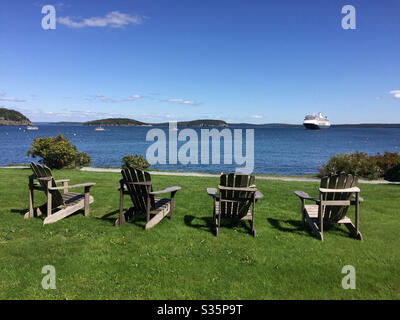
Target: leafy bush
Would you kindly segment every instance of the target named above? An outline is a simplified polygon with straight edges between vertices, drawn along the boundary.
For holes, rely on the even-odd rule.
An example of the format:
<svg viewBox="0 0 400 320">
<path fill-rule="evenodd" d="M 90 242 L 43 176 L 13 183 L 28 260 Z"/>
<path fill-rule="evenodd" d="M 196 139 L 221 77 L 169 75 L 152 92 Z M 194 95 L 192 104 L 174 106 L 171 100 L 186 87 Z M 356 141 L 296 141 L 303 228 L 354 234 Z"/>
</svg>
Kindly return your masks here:
<svg viewBox="0 0 400 320">
<path fill-rule="evenodd" d="M 131 154 L 129 155 L 124 156 L 122 161 L 123 163 L 123 168 L 125 168 L 129 166 L 137 169 L 144 170 L 150 167 L 150 163 L 141 155 L 140 156 Z"/>
<path fill-rule="evenodd" d="M 339 174 L 340 172 L 344 172 L 355 175 L 359 177 L 372 180 L 382 178 L 389 179 L 396 179 L 399 173 L 399 169 L 396 170 L 400 164 L 400 155 L 397 153 L 393 153 L 387 152 L 383 155 L 379 153 L 373 156 L 368 155 L 362 152 L 358 152 L 351 154 L 339 154 L 331 157 L 327 164 L 318 169 L 321 177 L 331 174 Z"/>
<path fill-rule="evenodd" d="M 400 181 L 400 164 L 398 164 L 388 170 L 386 172 L 384 176 L 384 179 L 390 181 Z"/>
<path fill-rule="evenodd" d="M 76 146 L 73 145 L 64 135 L 60 134 L 55 137 L 49 137 L 37 138 L 33 141 L 31 149 L 27 151 L 27 156 L 32 156 L 33 159 L 38 156 L 42 158 L 40 161 L 50 168 L 54 169 L 69 168 L 73 168 L 90 165 L 91 163 L 91 158 L 84 152 L 79 152 Z"/>
<path fill-rule="evenodd" d="M 375 160 L 377 165 L 383 170 L 383 176 L 386 176 L 387 172 L 397 166 L 400 165 L 400 157 L 399 153 L 395 152 L 391 153 L 389 152 L 385 152 L 384 155 L 379 154 L 379 153 L 375 156 L 374 157 Z"/>
</svg>

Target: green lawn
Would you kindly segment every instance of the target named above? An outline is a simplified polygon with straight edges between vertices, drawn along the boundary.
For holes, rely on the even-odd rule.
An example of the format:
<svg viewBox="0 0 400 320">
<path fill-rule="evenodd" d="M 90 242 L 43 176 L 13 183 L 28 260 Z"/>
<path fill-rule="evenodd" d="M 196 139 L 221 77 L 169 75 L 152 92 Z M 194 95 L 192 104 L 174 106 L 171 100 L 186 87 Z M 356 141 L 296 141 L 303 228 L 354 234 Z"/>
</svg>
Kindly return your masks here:
<svg viewBox="0 0 400 320">
<path fill-rule="evenodd" d="M 318 184 L 310 182 L 257 181 L 257 186 L 265 196 L 256 206 L 256 220 L 257 238 L 249 235 L 248 222 L 221 229 L 219 238 L 215 237 L 211 225 L 212 201 L 205 192 L 206 187 L 217 187 L 218 178 L 153 176 L 155 188 L 159 189 L 173 185 L 182 185 L 182 190 L 177 193 L 175 217 L 171 220 L 165 219 L 153 229 L 145 231 L 143 219 L 117 228 L 113 226 L 119 204 L 118 181 L 121 175 L 113 173 L 95 173 L 70 170 L 55 171 L 56 178 L 70 178 L 72 183 L 97 182 L 90 192 L 96 200 L 91 206 L 91 217 L 85 218 L 81 213 L 50 225 L 43 225 L 41 218 L 23 219 L 28 206 L 28 169 L 0 169 L 0 299 L 400 299 L 400 236 L 400 187 L 393 185 L 360 185 L 361 195 L 365 200 L 360 209 L 360 229 L 364 238 L 363 242 L 349 238 L 346 227 L 334 227 L 324 233 L 325 241 L 320 243 L 300 221 L 300 202 L 293 194 L 293 190 L 303 190 L 316 197 Z M 43 290 L 41 268 L 46 265 L 52 265 L 56 267 L 57 290 Z M 356 290 L 345 290 L 341 287 L 342 269 L 347 264 L 356 268 Z M 45 200 L 41 194 L 35 198 L 38 205 Z M 130 205 L 128 197 L 124 206 Z"/>
</svg>

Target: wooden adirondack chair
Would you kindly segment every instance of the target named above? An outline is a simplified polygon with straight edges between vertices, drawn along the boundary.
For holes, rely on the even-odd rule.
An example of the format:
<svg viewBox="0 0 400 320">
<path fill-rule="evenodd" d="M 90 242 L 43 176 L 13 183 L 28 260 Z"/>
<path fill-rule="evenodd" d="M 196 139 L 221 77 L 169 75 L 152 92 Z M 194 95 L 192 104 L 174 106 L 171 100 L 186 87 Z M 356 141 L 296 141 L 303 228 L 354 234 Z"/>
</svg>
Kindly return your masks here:
<svg viewBox="0 0 400 320">
<path fill-rule="evenodd" d="M 121 171 L 123 177 L 120 181 L 120 210 L 119 217 L 115 222 L 115 226 L 118 226 L 124 223 L 135 214 L 146 213 L 146 223 L 145 228 L 146 230 L 153 227 L 161 221 L 169 212 L 172 219 L 174 212 L 175 202 L 174 195 L 182 188 L 179 186 L 174 186 L 158 191 L 153 191 L 152 183 L 150 175 L 148 172 L 131 167 L 127 167 Z M 127 214 L 123 214 L 123 205 L 124 195 L 129 195 L 134 206 L 128 210 Z M 155 197 L 156 195 L 168 193 L 171 194 L 170 198 L 161 198 Z M 128 213 L 133 211 L 133 215 Z"/>
<path fill-rule="evenodd" d="M 357 186 L 358 181 L 358 177 L 344 173 L 321 178 L 318 199 L 310 197 L 308 194 L 302 191 L 295 191 L 294 194 L 300 198 L 302 204 L 301 209 L 303 223 L 308 222 L 314 234 L 323 242 L 323 232 L 324 224 L 331 224 L 336 223 L 340 225 L 344 224 L 355 238 L 362 240 L 362 236 L 359 230 L 359 204 L 364 200 L 359 196 L 360 190 Z M 355 205 L 355 226 L 352 222 L 346 215 L 350 205 Z M 312 205 L 306 204 L 306 200 L 311 200 L 317 204 Z"/>
<path fill-rule="evenodd" d="M 228 174 L 221 174 L 218 194 L 216 188 L 207 188 L 208 195 L 212 196 L 214 201 L 213 221 L 215 222 L 216 230 L 216 236 L 218 236 L 222 218 L 231 219 L 246 220 L 250 221 L 252 235 L 256 237 L 256 232 L 254 224 L 255 214 L 255 204 L 257 200 L 263 198 L 262 193 L 258 191 L 254 183 L 255 179 L 254 175 L 235 174 L 232 173 Z"/>
<path fill-rule="evenodd" d="M 44 220 L 43 224 L 53 223 L 66 217 L 83 208 L 85 216 L 89 216 L 89 205 L 95 201 L 89 193 L 90 188 L 96 184 L 94 183 L 86 183 L 69 186 L 69 179 L 55 180 L 49 168 L 45 166 L 32 162 L 30 165 L 34 175 L 29 176 L 29 210 L 24 217 L 29 218 L 42 215 L 42 211 L 47 210 L 47 216 Z M 47 197 L 47 203 L 34 209 L 34 190 L 39 190 L 44 192 Z M 70 192 L 68 191 L 73 188 L 84 188 L 84 194 Z M 62 183 L 64 186 L 57 186 L 57 183 Z M 59 190 L 64 190 L 62 195 Z M 53 210 L 57 210 L 54 214 Z"/>
</svg>

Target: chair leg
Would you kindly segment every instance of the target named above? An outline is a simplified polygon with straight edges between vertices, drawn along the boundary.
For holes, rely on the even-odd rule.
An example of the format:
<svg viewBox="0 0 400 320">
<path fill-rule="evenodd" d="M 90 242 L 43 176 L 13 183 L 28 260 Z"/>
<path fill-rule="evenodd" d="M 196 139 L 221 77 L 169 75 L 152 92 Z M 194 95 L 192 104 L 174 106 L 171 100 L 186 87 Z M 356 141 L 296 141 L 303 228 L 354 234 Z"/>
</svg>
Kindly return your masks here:
<svg viewBox="0 0 400 320">
<path fill-rule="evenodd" d="M 256 232 L 254 222 L 255 224 L 255 198 L 253 194 L 252 214 L 252 218 L 251 222 L 252 232 L 253 237 L 256 237 Z"/>
<path fill-rule="evenodd" d="M 353 237 L 361 241 L 363 240 L 362 234 L 358 231 L 356 227 L 350 222 L 348 223 L 344 223 L 344 224 L 350 232 Z"/>
<path fill-rule="evenodd" d="M 48 200 L 47 205 L 47 217 L 50 217 L 52 213 L 52 196 L 51 192 L 48 192 L 47 195 Z"/>
<path fill-rule="evenodd" d="M 121 186 L 120 193 L 120 200 L 119 213 L 119 217 L 115 222 L 115 226 L 118 226 L 126 222 L 125 215 L 123 213 L 123 189 Z"/>
<path fill-rule="evenodd" d="M 316 219 L 311 218 L 306 214 L 305 216 L 306 220 L 308 223 L 313 233 L 319 240 L 323 241 L 323 234 L 320 229 L 318 223 L 319 225 L 319 221 Z"/>
<path fill-rule="evenodd" d="M 29 190 L 29 212 L 28 217 L 30 218 L 34 217 L 34 191 L 31 187 Z"/>
<path fill-rule="evenodd" d="M 256 237 L 256 230 L 254 224 L 254 218 L 251 223 L 252 231 L 253 238 L 254 237 Z"/>
<path fill-rule="evenodd" d="M 217 238 L 219 236 L 220 222 L 221 218 L 220 215 L 221 214 L 217 215 L 216 224 L 216 234 Z"/>
<path fill-rule="evenodd" d="M 85 187 L 84 205 L 84 213 L 85 217 L 88 217 L 90 212 L 89 211 L 89 205 L 90 207 L 89 199 L 90 195 L 89 197 L 89 188 L 87 187 Z"/>
<path fill-rule="evenodd" d="M 302 218 L 303 225 L 304 227 L 306 222 L 305 217 L 305 201 L 303 198 L 301 202 L 302 202 L 301 210 Z"/>
<path fill-rule="evenodd" d="M 172 219 L 174 215 L 175 200 L 172 198 L 170 204 L 171 210 L 170 208 L 170 213 L 169 218 Z"/>
</svg>

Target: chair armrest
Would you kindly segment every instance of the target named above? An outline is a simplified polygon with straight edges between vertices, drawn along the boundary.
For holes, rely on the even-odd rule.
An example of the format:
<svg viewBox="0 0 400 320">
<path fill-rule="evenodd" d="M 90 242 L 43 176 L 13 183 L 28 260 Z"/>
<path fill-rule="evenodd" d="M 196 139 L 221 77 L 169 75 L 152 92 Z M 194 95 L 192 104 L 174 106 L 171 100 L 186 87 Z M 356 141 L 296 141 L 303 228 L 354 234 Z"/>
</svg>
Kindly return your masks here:
<svg viewBox="0 0 400 320">
<path fill-rule="evenodd" d="M 59 183 L 70 182 L 70 179 L 63 179 L 59 180 L 55 180 L 56 183 Z"/>
<path fill-rule="evenodd" d="M 319 191 L 323 193 L 343 193 L 341 192 L 348 193 L 352 193 L 354 192 L 359 193 L 360 191 L 361 190 L 357 187 L 351 187 L 353 188 L 337 189 L 332 189 L 324 188 L 320 188 Z"/>
<path fill-rule="evenodd" d="M 220 195 L 219 197 L 219 194 L 217 194 L 217 189 L 215 188 L 207 188 L 207 194 L 211 196 L 216 199 L 219 199 Z"/>
<path fill-rule="evenodd" d="M 142 185 L 147 186 L 152 185 L 152 182 L 150 181 L 136 182 L 124 180 L 122 180 L 124 179 L 120 180 L 120 184 L 133 185 Z"/>
<path fill-rule="evenodd" d="M 84 187 L 85 188 L 89 188 L 95 185 L 97 183 L 84 183 L 82 184 L 78 184 L 70 186 L 69 185 L 69 189 L 76 188 Z M 52 190 L 61 190 L 65 188 L 63 187 L 50 187 L 47 189 Z"/>
<path fill-rule="evenodd" d="M 172 186 L 174 187 L 170 187 L 162 190 L 149 192 L 150 195 L 155 195 L 159 194 L 170 193 L 168 192 L 174 193 L 182 189 L 181 188 L 180 186 Z"/>
<path fill-rule="evenodd" d="M 359 196 L 359 203 L 364 202 L 364 199 L 363 198 Z M 355 202 L 356 197 L 353 193 L 352 198 L 352 200 Z"/>
<path fill-rule="evenodd" d="M 40 177 L 42 178 L 37 178 L 37 180 L 48 181 L 52 179 L 52 177 Z"/>
<path fill-rule="evenodd" d="M 235 191 L 252 192 L 256 192 L 257 190 L 257 189 L 251 186 L 249 187 L 228 187 L 219 185 L 218 189 L 219 188 L 221 190 Z"/>
<path fill-rule="evenodd" d="M 302 200 L 309 200 L 317 202 L 321 201 L 320 200 L 309 196 L 306 192 L 302 191 L 295 191 L 294 194 L 300 198 Z"/>
</svg>

